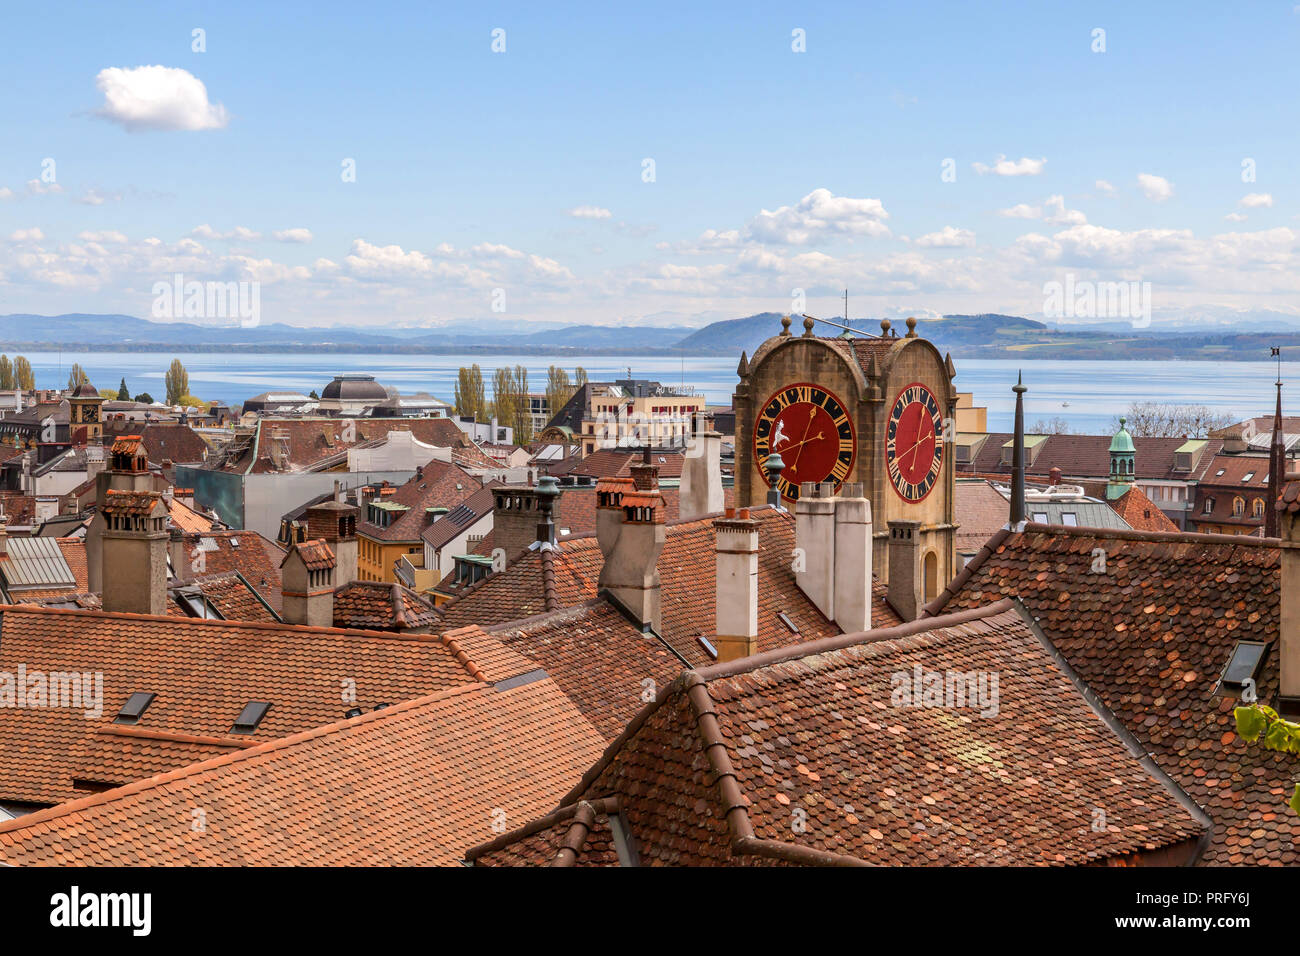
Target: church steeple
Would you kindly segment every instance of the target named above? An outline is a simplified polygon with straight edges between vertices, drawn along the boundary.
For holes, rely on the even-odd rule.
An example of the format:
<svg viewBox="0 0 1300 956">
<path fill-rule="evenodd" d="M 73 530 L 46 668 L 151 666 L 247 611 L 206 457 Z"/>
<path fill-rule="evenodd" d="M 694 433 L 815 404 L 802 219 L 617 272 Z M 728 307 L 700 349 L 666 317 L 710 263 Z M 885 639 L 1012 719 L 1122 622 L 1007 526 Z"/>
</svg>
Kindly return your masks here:
<svg viewBox="0 0 1300 956">
<path fill-rule="evenodd" d="M 1023 394 L 1028 390 L 1023 384 L 1022 375 L 1018 375 L 1017 385 L 1012 387 L 1016 397 L 1012 460 L 1012 477 L 1010 501 L 1009 527 L 1013 530 L 1019 530 L 1025 522 L 1025 462 Z"/>
<path fill-rule="evenodd" d="M 1126 428 L 1126 418 L 1120 417 L 1120 430 L 1115 434 L 1109 447 L 1110 463 L 1110 473 L 1106 491 L 1108 501 L 1117 500 L 1134 487 L 1135 479 L 1135 446 L 1131 435 Z"/>
</svg>

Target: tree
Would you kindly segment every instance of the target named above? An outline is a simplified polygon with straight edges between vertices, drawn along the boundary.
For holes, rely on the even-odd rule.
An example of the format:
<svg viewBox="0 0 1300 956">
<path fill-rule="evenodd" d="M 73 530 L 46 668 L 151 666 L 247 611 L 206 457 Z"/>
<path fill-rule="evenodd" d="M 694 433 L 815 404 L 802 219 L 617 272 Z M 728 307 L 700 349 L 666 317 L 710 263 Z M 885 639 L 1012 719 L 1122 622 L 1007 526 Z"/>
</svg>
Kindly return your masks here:
<svg viewBox="0 0 1300 956">
<path fill-rule="evenodd" d="M 153 404 L 154 400 L 150 393 L 144 392 L 135 396 L 133 400 L 137 403 L 146 404 Z"/>
<path fill-rule="evenodd" d="M 123 377 L 118 391 L 116 397 L 117 400 L 122 401 L 129 401 L 131 397 L 126 385 L 124 377 Z"/>
<path fill-rule="evenodd" d="M 0 389 L 9 390 L 14 388 L 14 382 L 13 365 L 6 354 L 0 354 Z"/>
<path fill-rule="evenodd" d="M 513 385 L 515 389 L 515 409 L 513 426 L 515 444 L 523 444 L 532 440 L 532 426 L 531 399 L 529 389 L 527 368 L 522 365 L 516 365 L 512 377 Z"/>
<path fill-rule="evenodd" d="M 20 355 L 15 358 L 13 367 L 14 387 L 23 390 L 35 390 L 34 372 L 30 363 L 25 357 Z"/>
<path fill-rule="evenodd" d="M 316 390 L 312 389 L 309 393 L 309 398 L 316 400 L 319 400 L 319 396 Z"/>
<path fill-rule="evenodd" d="M 1054 417 L 1049 420 L 1039 420 L 1027 429 L 1027 434 L 1038 435 L 1063 435 L 1076 434 L 1069 423 L 1059 417 Z"/>
<path fill-rule="evenodd" d="M 99 389 L 98 392 L 102 400 L 109 401 L 119 400 L 118 399 L 119 392 L 110 388 L 108 389 Z"/>
<path fill-rule="evenodd" d="M 588 375 L 584 367 L 578 366 L 575 370 L 574 382 L 575 388 L 580 388 L 588 382 Z"/>
<path fill-rule="evenodd" d="M 178 358 L 174 358 L 165 375 L 166 399 L 166 405 L 179 405 L 179 399 L 189 393 L 189 386 L 188 373 Z"/>
<path fill-rule="evenodd" d="M 1216 412 L 1204 405 L 1180 405 L 1146 401 L 1131 404 L 1125 416 L 1125 427 L 1133 437 L 1172 437 L 1207 438 L 1210 432 L 1227 426 L 1232 423 L 1232 416 Z M 1117 432 L 1120 427 L 1119 418 L 1112 420 L 1111 432 Z"/>
<path fill-rule="evenodd" d="M 574 388 L 565 369 L 553 365 L 548 368 L 548 379 L 546 388 L 548 412 L 553 419 L 572 396 L 574 392 Z"/>
<path fill-rule="evenodd" d="M 88 376 L 82 367 L 77 363 L 73 363 L 69 373 L 67 390 L 73 390 L 89 382 Z"/>
<path fill-rule="evenodd" d="M 463 367 L 459 370 L 457 383 L 455 387 L 455 409 L 457 415 L 468 416 L 478 420 L 486 416 L 487 408 L 483 378 L 480 366 L 475 364 L 468 368 Z"/>
<path fill-rule="evenodd" d="M 1300 753 L 1300 724 L 1281 718 L 1275 710 L 1252 700 L 1235 709 L 1234 713 L 1238 734 L 1247 743 L 1258 742 L 1264 749 L 1295 755 Z M 1288 805 L 1296 814 L 1300 814 L 1300 783 L 1296 783 Z"/>
<path fill-rule="evenodd" d="M 493 396 L 493 415 L 501 425 L 511 426 L 516 417 L 516 393 L 512 369 L 508 368 L 497 368 L 494 373 Z"/>
</svg>

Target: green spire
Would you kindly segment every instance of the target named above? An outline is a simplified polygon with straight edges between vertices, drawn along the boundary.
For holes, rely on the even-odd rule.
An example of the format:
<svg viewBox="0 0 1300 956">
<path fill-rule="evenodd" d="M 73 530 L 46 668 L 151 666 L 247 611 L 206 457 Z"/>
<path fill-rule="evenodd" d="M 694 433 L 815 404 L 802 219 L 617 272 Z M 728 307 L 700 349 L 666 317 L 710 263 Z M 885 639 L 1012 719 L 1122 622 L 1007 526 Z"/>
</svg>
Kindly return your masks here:
<svg viewBox="0 0 1300 956">
<path fill-rule="evenodd" d="M 1118 453 L 1131 454 L 1135 453 L 1135 446 L 1133 442 L 1131 434 L 1126 430 L 1126 418 L 1120 417 L 1120 430 L 1114 435 L 1109 450 L 1112 455 Z"/>
<path fill-rule="evenodd" d="M 1126 419 L 1121 417 L 1119 430 L 1113 438 L 1109 448 L 1110 460 L 1110 473 L 1106 494 L 1107 500 L 1115 500 L 1122 496 L 1135 484 L 1135 446 L 1131 435 L 1126 428 Z"/>
</svg>

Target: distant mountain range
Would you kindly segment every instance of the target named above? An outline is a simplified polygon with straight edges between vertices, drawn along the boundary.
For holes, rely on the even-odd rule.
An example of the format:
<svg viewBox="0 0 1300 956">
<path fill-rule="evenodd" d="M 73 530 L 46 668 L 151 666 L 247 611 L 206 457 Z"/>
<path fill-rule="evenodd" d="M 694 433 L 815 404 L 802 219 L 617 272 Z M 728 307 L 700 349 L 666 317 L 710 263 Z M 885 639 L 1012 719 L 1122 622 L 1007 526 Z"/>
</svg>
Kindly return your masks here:
<svg viewBox="0 0 1300 956">
<path fill-rule="evenodd" d="M 729 354 L 752 353 L 764 340 L 780 331 L 780 314 L 767 312 L 742 318 L 718 320 L 694 330 L 681 326 L 602 326 L 529 323 L 524 329 L 507 319 L 460 321 L 436 328 L 298 327 L 275 323 L 249 328 L 154 322 L 126 315 L 68 314 L 53 316 L 14 314 L 0 316 L 0 349 L 15 350 L 249 352 L 294 351 L 310 352 L 584 354 Z M 957 358 L 1134 359 L 1266 360 L 1271 345 L 1300 351 L 1300 329 L 1286 313 L 1212 314 L 1201 311 L 1184 324 L 1164 316 L 1142 330 L 1125 323 L 1053 324 L 1005 314 L 951 315 L 920 320 L 918 332 Z M 847 323 L 861 335 L 880 335 L 877 319 L 857 318 Z M 818 324 L 818 335 L 838 334 L 834 326 Z M 903 322 L 893 321 L 893 330 L 901 336 L 907 332 Z M 802 334 L 802 318 L 796 316 L 791 332 Z"/>
</svg>

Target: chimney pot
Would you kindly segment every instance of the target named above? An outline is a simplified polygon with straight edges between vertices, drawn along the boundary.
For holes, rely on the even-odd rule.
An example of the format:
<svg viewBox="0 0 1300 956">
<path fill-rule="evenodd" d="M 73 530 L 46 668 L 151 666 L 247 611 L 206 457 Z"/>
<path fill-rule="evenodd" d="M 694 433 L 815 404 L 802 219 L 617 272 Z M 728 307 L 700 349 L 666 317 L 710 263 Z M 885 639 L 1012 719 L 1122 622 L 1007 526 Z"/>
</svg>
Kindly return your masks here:
<svg viewBox="0 0 1300 956">
<path fill-rule="evenodd" d="M 1280 592 L 1279 662 L 1279 680 L 1278 711 L 1290 718 L 1300 717 L 1300 473 L 1292 472 L 1286 475 L 1286 483 L 1275 505 L 1280 521 L 1280 557 L 1281 569 Z"/>
</svg>

